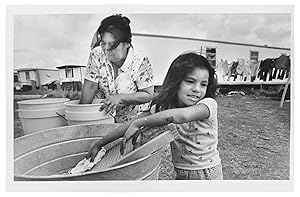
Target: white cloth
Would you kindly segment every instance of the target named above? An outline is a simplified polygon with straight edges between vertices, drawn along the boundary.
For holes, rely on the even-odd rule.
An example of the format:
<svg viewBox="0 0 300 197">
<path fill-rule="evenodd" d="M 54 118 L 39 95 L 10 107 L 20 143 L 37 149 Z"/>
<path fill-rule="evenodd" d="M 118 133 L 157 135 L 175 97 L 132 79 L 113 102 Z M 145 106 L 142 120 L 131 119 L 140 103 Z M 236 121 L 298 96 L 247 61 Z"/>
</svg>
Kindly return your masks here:
<svg viewBox="0 0 300 197">
<path fill-rule="evenodd" d="M 95 165 L 101 160 L 104 155 L 105 155 L 106 151 L 103 147 L 98 153 L 93 162 L 90 162 L 90 158 L 88 159 L 85 158 L 78 163 L 75 167 L 70 170 L 69 174 L 77 174 L 85 172 L 91 170 L 94 166 Z"/>
</svg>

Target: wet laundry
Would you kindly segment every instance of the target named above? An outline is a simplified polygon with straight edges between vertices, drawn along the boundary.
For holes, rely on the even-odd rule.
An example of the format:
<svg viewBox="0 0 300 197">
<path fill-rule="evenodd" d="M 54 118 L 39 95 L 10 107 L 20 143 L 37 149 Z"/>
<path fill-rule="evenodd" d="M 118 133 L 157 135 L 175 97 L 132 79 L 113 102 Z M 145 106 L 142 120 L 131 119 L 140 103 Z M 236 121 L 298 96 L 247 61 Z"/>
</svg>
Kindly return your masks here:
<svg viewBox="0 0 300 197">
<path fill-rule="evenodd" d="M 93 162 L 90 162 L 90 158 L 88 159 L 85 158 L 79 162 L 78 163 L 76 166 L 69 171 L 69 174 L 78 174 L 91 170 L 102 158 L 105 154 L 106 153 L 106 149 L 102 148 L 98 153 Z"/>
</svg>

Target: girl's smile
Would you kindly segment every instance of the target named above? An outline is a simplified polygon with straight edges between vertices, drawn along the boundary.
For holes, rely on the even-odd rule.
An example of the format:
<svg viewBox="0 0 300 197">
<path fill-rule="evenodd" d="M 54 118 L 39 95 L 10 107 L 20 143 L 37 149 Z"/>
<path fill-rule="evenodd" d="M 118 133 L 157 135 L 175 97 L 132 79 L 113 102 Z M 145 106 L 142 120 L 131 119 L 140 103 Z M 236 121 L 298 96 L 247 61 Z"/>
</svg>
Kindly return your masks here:
<svg viewBox="0 0 300 197">
<path fill-rule="evenodd" d="M 194 105 L 202 99 L 203 99 L 206 94 L 209 76 L 209 72 L 207 69 L 203 68 L 196 68 L 195 70 L 188 75 L 187 76 L 181 83 L 179 87 L 179 89 L 177 93 L 179 107 L 185 107 Z"/>
</svg>

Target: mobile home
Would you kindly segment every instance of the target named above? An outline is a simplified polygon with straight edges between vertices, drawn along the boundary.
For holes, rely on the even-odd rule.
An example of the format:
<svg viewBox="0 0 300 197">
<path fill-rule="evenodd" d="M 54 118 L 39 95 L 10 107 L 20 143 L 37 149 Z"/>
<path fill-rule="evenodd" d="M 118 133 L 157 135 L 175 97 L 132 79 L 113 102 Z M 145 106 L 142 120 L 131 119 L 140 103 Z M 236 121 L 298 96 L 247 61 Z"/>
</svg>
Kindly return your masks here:
<svg viewBox="0 0 300 197">
<path fill-rule="evenodd" d="M 40 88 L 53 82 L 58 80 L 58 70 L 56 69 L 36 68 L 19 68 L 21 69 L 16 69 L 16 70 L 18 74 L 18 80 L 20 83 L 21 87 L 26 86 L 32 88 L 34 91 L 36 88 Z"/>
<path fill-rule="evenodd" d="M 62 89 L 71 90 L 69 89 L 76 90 L 81 90 L 81 87 L 84 81 L 84 78 L 85 66 L 81 65 L 73 65 L 69 64 L 71 65 L 62 65 L 55 67 L 58 69 L 59 75 L 59 79 Z"/>
<path fill-rule="evenodd" d="M 218 77 L 218 83 L 231 83 L 250 82 L 250 77 L 240 80 L 233 81 L 229 76 L 223 76 L 227 73 L 222 73 L 222 67 L 219 65 L 225 62 L 229 65 L 235 62 L 243 62 L 248 68 L 251 62 L 258 64 L 263 60 L 270 58 L 277 58 L 283 55 L 290 56 L 291 52 L 290 48 L 276 47 L 268 46 L 263 44 L 261 45 L 229 42 L 225 41 L 209 40 L 201 39 L 159 35 L 141 34 L 135 33 L 133 36 L 133 46 L 137 49 L 141 49 L 149 58 L 153 66 L 155 78 L 154 81 L 156 85 L 161 85 L 171 63 L 178 55 L 188 51 L 194 51 L 205 56 L 216 70 Z M 282 79 L 275 80 L 276 83 L 283 83 L 287 80 L 286 76 Z M 263 82 L 257 76 L 254 82 Z M 257 68 L 254 75 L 257 75 Z"/>
</svg>

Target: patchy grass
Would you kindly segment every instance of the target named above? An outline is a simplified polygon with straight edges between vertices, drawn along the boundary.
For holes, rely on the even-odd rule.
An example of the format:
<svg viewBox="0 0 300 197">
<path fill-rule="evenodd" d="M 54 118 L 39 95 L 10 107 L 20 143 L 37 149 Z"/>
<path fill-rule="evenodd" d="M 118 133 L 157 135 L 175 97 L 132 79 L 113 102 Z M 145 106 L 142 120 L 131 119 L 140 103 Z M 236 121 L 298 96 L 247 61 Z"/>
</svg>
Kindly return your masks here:
<svg viewBox="0 0 300 197">
<path fill-rule="evenodd" d="M 290 163 L 290 103 L 284 103 L 283 109 L 279 109 L 279 101 L 269 97 L 257 96 L 254 95 L 250 96 L 217 96 L 218 108 L 219 140 L 218 149 L 222 160 L 224 179 L 231 180 L 288 180 L 290 171 L 289 167 Z M 159 179 L 166 180 L 175 179 L 175 173 L 171 161 L 170 149 L 168 145 L 163 149 L 162 158 L 159 175 Z"/>
<path fill-rule="evenodd" d="M 279 101 L 273 99 L 268 97 L 248 97 L 237 96 L 235 97 L 222 97 L 217 99 L 219 104 L 218 114 L 219 126 L 219 144 L 220 156 L 223 161 L 224 179 L 251 179 L 262 180 L 289 179 L 290 129 L 290 103 L 285 103 L 283 108 L 279 110 Z"/>
</svg>

